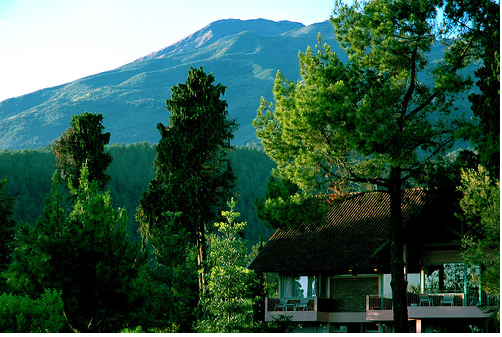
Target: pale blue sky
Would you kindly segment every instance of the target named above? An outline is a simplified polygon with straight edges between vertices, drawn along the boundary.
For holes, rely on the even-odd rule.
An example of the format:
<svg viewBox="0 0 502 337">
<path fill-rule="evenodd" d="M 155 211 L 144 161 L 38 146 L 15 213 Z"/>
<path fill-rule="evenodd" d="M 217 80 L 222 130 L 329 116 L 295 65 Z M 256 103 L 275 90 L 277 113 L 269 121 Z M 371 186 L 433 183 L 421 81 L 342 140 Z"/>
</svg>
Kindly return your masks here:
<svg viewBox="0 0 502 337">
<path fill-rule="evenodd" d="M 90 75 L 113 69 L 172 44 L 216 20 L 229 18 L 244 19 L 264 18 L 277 21 L 282 20 L 296 21 L 307 25 L 329 19 L 334 5 L 334 0 L 253 0 L 249 1 L 233 0 L 0 0 L 0 101 L 48 87 L 59 85 Z"/>
</svg>

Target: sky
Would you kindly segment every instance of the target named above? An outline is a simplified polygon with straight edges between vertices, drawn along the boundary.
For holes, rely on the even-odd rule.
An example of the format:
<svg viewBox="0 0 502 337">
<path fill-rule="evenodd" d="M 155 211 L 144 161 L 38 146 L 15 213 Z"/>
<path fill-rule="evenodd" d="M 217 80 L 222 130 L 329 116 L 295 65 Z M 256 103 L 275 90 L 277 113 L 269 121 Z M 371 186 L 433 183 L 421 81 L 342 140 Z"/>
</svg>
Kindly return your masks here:
<svg viewBox="0 0 502 337">
<path fill-rule="evenodd" d="M 214 21 L 231 18 L 243 20 L 261 18 L 277 21 L 284 20 L 299 22 L 308 25 L 329 19 L 334 6 L 334 0 L 251 0 L 247 1 L 235 0 L 0 0 L 0 101 L 33 92 L 45 88 L 67 83 L 83 77 L 114 69 L 170 45 L 199 30 Z"/>
</svg>

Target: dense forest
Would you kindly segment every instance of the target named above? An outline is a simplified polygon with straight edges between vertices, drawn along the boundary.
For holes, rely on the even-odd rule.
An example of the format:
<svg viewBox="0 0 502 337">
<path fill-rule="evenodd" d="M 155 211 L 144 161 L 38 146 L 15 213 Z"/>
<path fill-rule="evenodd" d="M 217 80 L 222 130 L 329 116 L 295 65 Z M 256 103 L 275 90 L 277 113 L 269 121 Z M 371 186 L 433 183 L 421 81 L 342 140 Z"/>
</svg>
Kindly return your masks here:
<svg viewBox="0 0 502 337">
<path fill-rule="evenodd" d="M 10 193 L 15 199 L 13 211 L 17 226 L 22 222 L 33 224 L 42 213 L 45 200 L 51 188 L 51 177 L 55 169 L 55 157 L 50 147 L 27 150 L 5 150 L 0 152 L 0 178 L 8 177 L 4 192 Z M 106 147 L 113 160 L 107 171 L 112 178 L 108 186 L 112 197 L 113 206 L 126 208 L 128 216 L 128 229 L 135 240 L 141 240 L 135 215 L 141 196 L 150 181 L 155 175 L 155 169 L 153 163 L 156 153 L 156 145 L 144 142 L 127 145 L 117 144 Z M 249 223 L 244 232 L 250 248 L 262 239 L 266 241 L 273 234 L 273 229 L 269 228 L 257 218 L 253 203 L 256 198 L 264 195 L 271 170 L 275 167 L 275 163 L 261 150 L 257 147 L 238 147 L 229 152 L 228 156 L 232 162 L 234 171 L 237 177 L 235 189 L 235 198 L 238 202 L 235 210 L 241 213 L 240 221 Z"/>
<path fill-rule="evenodd" d="M 277 276 L 248 269 L 250 259 L 258 253 L 273 232 L 263 221 L 281 229 L 296 227 L 301 214 L 317 218 L 322 206 L 343 199 L 350 192 L 380 189 L 390 197 L 389 238 L 394 332 L 409 332 L 406 290 L 402 211 L 405 201 L 402 190 L 416 185 L 436 189 L 448 188 L 461 192 L 459 219 L 481 235 L 462 238 L 463 262 L 480 267 L 483 290 L 500 297 L 500 80 L 499 41 L 499 4 L 478 2 L 472 8 L 463 2 L 408 1 L 374 0 L 348 6 L 337 0 L 331 19 L 338 41 L 350 57 L 343 63 L 329 45 L 321 43 L 299 54 L 301 80 L 296 83 L 277 71 L 271 103 L 262 98 L 253 126 L 263 146 L 231 147 L 238 124 L 229 117 L 224 85 L 216 82 L 213 73 L 190 67 L 186 82 L 173 86 L 165 107 L 170 112 L 169 124 L 156 124 L 161 137 L 160 142 L 109 145 L 111 132 L 106 132 L 102 114 L 85 112 L 73 115 L 69 127 L 53 145 L 35 150 L 5 150 L 0 153 L 0 332 L 289 332 L 297 323 L 282 315 L 275 320 L 265 320 L 265 297 L 277 297 Z M 480 94 L 469 94 L 473 119 L 457 113 L 454 102 L 472 88 L 475 82 L 463 70 L 477 60 L 485 62 L 475 73 Z M 436 41 L 444 41 L 444 53 L 441 63 L 427 57 Z M 469 141 L 476 152 L 462 151 L 452 156 L 457 140 Z M 330 190 L 327 200 L 318 197 Z M 432 77 L 433 81 L 422 81 L 421 76 Z M 446 32 L 455 38 L 446 41 Z M 499 306 L 495 318 L 499 322 Z"/>
</svg>

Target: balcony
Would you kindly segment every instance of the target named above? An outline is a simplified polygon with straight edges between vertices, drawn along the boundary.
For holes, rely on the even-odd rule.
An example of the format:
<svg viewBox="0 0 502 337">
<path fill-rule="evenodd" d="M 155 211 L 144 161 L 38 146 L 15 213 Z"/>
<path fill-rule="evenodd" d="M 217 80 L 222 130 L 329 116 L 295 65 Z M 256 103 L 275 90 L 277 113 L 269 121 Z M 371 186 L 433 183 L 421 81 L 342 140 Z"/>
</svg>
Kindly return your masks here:
<svg viewBox="0 0 502 337">
<path fill-rule="evenodd" d="M 485 318 L 486 316 L 478 307 L 479 305 L 484 306 L 494 306 L 498 305 L 498 298 L 495 296 L 490 296 L 484 292 L 474 291 L 468 291 L 466 294 L 462 293 L 452 293 L 448 292 L 424 294 L 414 293 L 407 293 L 408 311 L 408 318 L 413 319 L 436 318 Z M 369 321 L 393 321 L 392 304 L 392 299 L 371 295 L 366 296 L 366 319 Z"/>
<path fill-rule="evenodd" d="M 366 295 L 366 308 L 359 312 L 343 312 L 338 306 L 335 300 L 322 297 L 309 298 L 304 305 L 300 305 L 300 299 L 288 299 L 287 304 L 281 306 L 280 298 L 266 298 L 265 305 L 265 319 L 269 321 L 280 316 L 289 316 L 292 321 L 303 322 L 354 322 L 387 321 L 393 321 L 392 299 L 380 297 L 375 295 Z M 466 293 L 433 293 L 427 294 L 407 293 L 408 309 L 408 315 L 410 319 L 440 318 L 487 318 L 477 306 L 493 306 L 498 305 L 498 298 L 479 291 L 470 291 Z"/>
<path fill-rule="evenodd" d="M 288 299 L 286 306 L 280 306 L 280 298 L 266 298 L 265 304 L 266 320 L 271 320 L 280 316 L 287 316 L 291 317 L 292 321 L 313 322 L 329 322 L 329 313 L 335 311 L 334 303 L 331 299 L 320 297 L 315 297 L 307 300 L 306 306 L 301 306 L 300 303 L 301 299 Z"/>
</svg>

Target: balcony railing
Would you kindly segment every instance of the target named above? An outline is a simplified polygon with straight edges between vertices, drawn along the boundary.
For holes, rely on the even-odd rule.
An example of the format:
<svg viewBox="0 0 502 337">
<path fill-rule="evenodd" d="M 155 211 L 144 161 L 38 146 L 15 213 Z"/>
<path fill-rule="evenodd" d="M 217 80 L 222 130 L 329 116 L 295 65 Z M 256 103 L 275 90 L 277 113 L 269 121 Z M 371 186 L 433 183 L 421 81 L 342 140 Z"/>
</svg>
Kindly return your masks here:
<svg viewBox="0 0 502 337">
<path fill-rule="evenodd" d="M 287 305 L 283 306 L 280 306 L 280 298 L 267 298 L 267 311 L 310 311 L 331 312 L 335 312 L 336 310 L 333 300 L 327 298 L 319 297 L 309 298 L 305 306 L 300 306 L 301 298 L 292 299 L 288 299 Z"/>
<path fill-rule="evenodd" d="M 447 292 L 422 294 L 418 293 L 407 293 L 407 298 L 408 306 L 418 306 L 422 307 L 427 306 L 435 307 L 442 306 L 495 306 L 499 305 L 499 299 L 495 296 L 490 296 L 483 291 L 480 293 L 477 289 L 466 293 L 455 293 Z M 280 298 L 266 298 L 267 304 L 267 311 L 271 312 L 296 311 L 335 312 L 340 312 L 334 300 L 328 298 L 317 297 L 308 299 L 306 305 L 302 306 L 300 304 L 301 299 L 288 299 L 286 306 L 280 306 Z M 392 299 L 388 298 L 384 298 L 376 295 L 368 295 L 366 298 L 366 310 L 392 310 Z"/>
<path fill-rule="evenodd" d="M 422 294 L 418 293 L 407 293 L 407 300 L 408 306 L 489 306 L 494 306 L 498 305 L 498 298 L 495 296 L 490 296 L 483 291 L 480 293 L 477 289 L 466 293 L 457 293 L 447 292 Z M 369 295 L 367 298 L 367 310 L 392 310 L 392 299 L 388 298 L 384 298 L 374 295 Z"/>
</svg>

